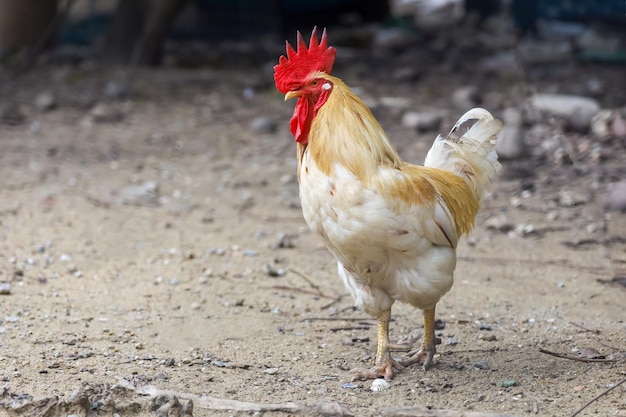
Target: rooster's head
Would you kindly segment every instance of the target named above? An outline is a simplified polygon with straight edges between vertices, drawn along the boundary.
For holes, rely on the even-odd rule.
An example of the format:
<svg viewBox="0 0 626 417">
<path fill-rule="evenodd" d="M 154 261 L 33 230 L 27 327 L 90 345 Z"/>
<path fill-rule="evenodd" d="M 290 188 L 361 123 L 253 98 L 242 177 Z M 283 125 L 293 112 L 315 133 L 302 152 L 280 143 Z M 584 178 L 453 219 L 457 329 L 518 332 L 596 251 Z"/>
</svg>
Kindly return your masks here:
<svg viewBox="0 0 626 417">
<path fill-rule="evenodd" d="M 286 49 L 287 56 L 281 55 L 278 65 L 274 66 L 274 77 L 277 89 L 285 95 L 285 100 L 298 97 L 298 100 L 290 124 L 291 130 L 297 142 L 305 145 L 308 141 L 308 136 L 311 126 L 311 122 L 317 111 L 326 101 L 332 89 L 333 85 L 322 77 L 330 76 L 336 53 L 335 48 L 327 46 L 327 35 L 325 29 L 322 34 L 321 41 L 318 41 L 317 31 L 315 27 L 312 32 L 308 48 L 299 31 L 297 35 L 297 51 L 286 41 Z"/>
</svg>

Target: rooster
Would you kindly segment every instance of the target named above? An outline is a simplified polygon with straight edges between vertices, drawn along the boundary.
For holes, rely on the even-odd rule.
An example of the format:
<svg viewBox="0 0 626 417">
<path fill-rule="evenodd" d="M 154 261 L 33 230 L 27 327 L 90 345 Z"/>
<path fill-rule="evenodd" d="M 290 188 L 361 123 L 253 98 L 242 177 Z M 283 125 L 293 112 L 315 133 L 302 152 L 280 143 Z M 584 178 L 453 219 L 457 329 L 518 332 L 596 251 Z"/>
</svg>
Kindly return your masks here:
<svg viewBox="0 0 626 417">
<path fill-rule="evenodd" d="M 377 320 L 377 361 L 371 369 L 353 370 L 353 377 L 358 379 L 393 378 L 395 371 L 420 362 L 425 371 L 431 366 L 435 352 L 435 306 L 442 296 L 451 289 L 456 262 L 456 248 L 460 237 L 472 229 L 483 191 L 500 167 L 495 150 L 495 139 L 503 125 L 486 110 L 476 107 L 463 115 L 446 138 L 438 136 L 426 157 L 424 166 L 413 165 L 401 160 L 382 128 L 362 100 L 340 79 L 331 75 L 336 49 L 328 46 L 326 29 L 319 40 L 314 28 L 308 48 L 299 31 L 297 35 L 297 51 L 286 41 L 286 52 L 273 69 L 277 89 L 284 94 L 285 99 L 298 98 L 290 125 L 297 144 L 299 192 L 304 219 L 312 230 L 317 233 L 338 262 L 338 273 L 359 307 Z M 404 302 L 423 310 L 424 332 L 421 348 L 403 360 L 394 360 L 389 351 L 397 346 L 390 343 L 388 326 L 394 301 Z M 473 125 L 464 133 L 460 132 L 471 120 Z"/>
</svg>

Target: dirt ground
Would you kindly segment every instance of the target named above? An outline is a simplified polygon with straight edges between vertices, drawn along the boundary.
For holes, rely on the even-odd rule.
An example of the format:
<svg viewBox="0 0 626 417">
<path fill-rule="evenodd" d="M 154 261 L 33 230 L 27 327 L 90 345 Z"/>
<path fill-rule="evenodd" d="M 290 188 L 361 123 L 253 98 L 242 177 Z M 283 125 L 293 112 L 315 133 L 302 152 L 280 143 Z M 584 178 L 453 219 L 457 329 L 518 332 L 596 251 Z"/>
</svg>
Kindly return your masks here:
<svg viewBox="0 0 626 417">
<path fill-rule="evenodd" d="M 393 408 L 472 411 L 514 416 L 569 416 L 595 396 L 625 378 L 626 327 L 624 312 L 626 290 L 618 278 L 626 276 L 626 214 L 605 211 L 603 197 L 608 183 L 625 177 L 623 141 L 603 142 L 602 159 L 589 157 L 589 134 L 562 133 L 557 120 L 542 121 L 544 137 L 528 137 L 534 156 L 505 164 L 479 215 L 475 231 L 461 243 L 455 285 L 438 306 L 440 344 L 434 366 L 427 372 L 416 366 L 398 373 L 388 390 L 372 393 L 369 381 L 350 381 L 350 368 L 372 364 L 375 348 L 375 321 L 352 307 L 352 301 L 336 275 L 335 262 L 302 220 L 297 196 L 295 145 L 287 127 L 292 109 L 272 87 L 271 72 L 249 68 L 128 70 L 51 64 L 17 77 L 1 73 L 1 101 L 16 106 L 15 117 L 0 125 L 0 282 L 11 285 L 0 298 L 0 414 L 9 416 L 268 415 L 407 415 Z M 577 93 L 590 71 L 613 86 L 599 101 L 611 108 L 626 106 L 623 68 L 598 66 L 556 75 L 539 84 L 470 74 L 425 72 L 416 84 L 393 80 L 378 72 L 339 63 L 337 73 L 366 99 L 405 159 L 420 164 L 436 133 L 404 128 L 400 122 L 403 111 L 435 109 L 444 113 L 441 131 L 447 131 L 462 112 L 451 104 L 451 92 L 457 87 L 476 85 L 484 98 L 483 104 L 498 114 L 506 103 L 522 107 L 528 90 Z M 399 303 L 393 308 L 392 339 L 417 344 L 421 340 L 422 313 Z M 622 385 L 594 402 L 580 416 L 626 416 L 626 386 Z M 572 163 L 559 164 L 551 152 L 535 151 L 550 137 L 566 148 Z M 34 103 L 41 92 L 53 93 L 57 107 L 43 113 Z M 585 359 L 598 356 L 584 349 L 596 349 L 605 360 L 575 361 L 540 353 L 541 349 Z M 107 83 L 123 90 L 106 95 Z"/>
</svg>

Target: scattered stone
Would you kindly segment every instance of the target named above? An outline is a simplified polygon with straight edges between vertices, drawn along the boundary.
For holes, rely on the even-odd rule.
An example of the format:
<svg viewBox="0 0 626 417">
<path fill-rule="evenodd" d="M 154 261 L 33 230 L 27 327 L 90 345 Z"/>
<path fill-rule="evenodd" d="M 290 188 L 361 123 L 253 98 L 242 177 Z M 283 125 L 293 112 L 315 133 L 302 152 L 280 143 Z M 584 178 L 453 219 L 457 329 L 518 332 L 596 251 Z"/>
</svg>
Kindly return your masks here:
<svg viewBox="0 0 626 417">
<path fill-rule="evenodd" d="M 0 283 L 0 295 L 7 295 L 11 294 L 11 284 L 9 283 Z"/>
<path fill-rule="evenodd" d="M 607 186 L 607 190 L 605 194 L 604 201 L 606 209 L 611 211 L 626 212 L 626 179 L 618 182 L 609 184 Z"/>
<path fill-rule="evenodd" d="M 584 130 L 589 128 L 592 118 L 600 111 L 600 107 L 597 101 L 591 98 L 580 96 L 560 94 L 537 94 L 530 98 L 530 105 L 540 111 L 556 116 L 563 117 L 570 128 L 577 130 Z"/>
<path fill-rule="evenodd" d="M 604 81 L 598 78 L 591 78 L 585 83 L 585 87 L 588 93 L 595 96 L 600 96 L 606 93 L 606 85 Z"/>
<path fill-rule="evenodd" d="M 273 268 L 270 264 L 267 264 L 266 267 L 267 274 L 271 277 L 280 277 L 284 276 L 286 272 L 281 268 L 276 268 L 278 269 Z"/>
<path fill-rule="evenodd" d="M 523 119 L 522 112 L 516 108 L 510 107 L 504 110 L 502 114 L 502 118 L 504 126 L 498 137 L 496 144 L 496 152 L 501 159 L 510 160 L 521 158 L 527 154 L 527 149 L 524 140 Z"/>
<path fill-rule="evenodd" d="M 606 356 L 602 354 L 597 350 L 594 348 L 581 348 L 576 352 L 578 356 L 578 357 L 588 359 L 604 359 L 607 357 Z"/>
<path fill-rule="evenodd" d="M 250 129 L 255 132 L 261 134 L 268 134 L 275 133 L 277 129 L 278 125 L 275 121 L 267 117 L 260 116 L 253 119 L 250 124 Z"/>
<path fill-rule="evenodd" d="M 488 335 L 480 334 L 479 337 L 480 340 L 487 341 L 496 341 L 497 339 L 496 335 L 492 334 L 486 334 Z"/>
<path fill-rule="evenodd" d="M 491 331 L 492 330 L 492 326 L 488 323 L 479 323 L 477 326 L 478 329 L 481 330 Z"/>
<path fill-rule="evenodd" d="M 153 181 L 147 181 L 137 185 L 131 185 L 120 188 L 117 192 L 116 200 L 119 204 L 137 206 L 157 206 L 159 202 L 158 196 L 159 186 L 157 182 Z"/>
<path fill-rule="evenodd" d="M 57 102 L 56 98 L 52 93 L 48 92 L 41 92 L 35 99 L 35 106 L 39 111 L 44 112 L 49 111 L 57 107 Z"/>
<path fill-rule="evenodd" d="M 127 83 L 123 82 L 116 81 L 110 80 L 106 85 L 104 89 L 104 94 L 109 97 L 117 99 L 126 97 L 129 91 L 129 87 Z"/>
<path fill-rule="evenodd" d="M 488 366 L 487 362 L 481 361 L 474 363 L 474 367 L 478 369 L 489 369 L 489 364 Z"/>
<path fill-rule="evenodd" d="M 385 380 L 380 378 L 378 378 L 373 380 L 371 386 L 370 385 L 370 390 L 374 392 L 378 392 L 383 391 L 390 388 L 391 385 Z"/>
<path fill-rule="evenodd" d="M 520 223 L 515 226 L 514 229 L 508 232 L 507 235 L 512 238 L 519 237 L 517 236 L 526 237 L 540 235 L 539 231 L 535 227 L 534 225 L 530 224 L 526 224 Z"/>
<path fill-rule="evenodd" d="M 626 138 L 626 122 L 618 110 L 602 109 L 591 119 L 591 132 L 600 139 L 605 140 L 613 138 Z"/>
<path fill-rule="evenodd" d="M 281 233 L 277 242 L 271 245 L 272 250 L 273 249 L 290 249 L 295 248 L 295 245 L 293 241 L 293 237 L 289 235 Z"/>
<path fill-rule="evenodd" d="M 419 132 L 438 131 L 442 121 L 442 115 L 439 113 L 431 111 L 422 112 L 408 111 L 402 115 L 402 125 L 407 128 L 415 129 Z"/>
<path fill-rule="evenodd" d="M 456 338 L 452 337 L 448 337 L 446 340 L 445 345 L 453 346 L 458 344 L 458 340 Z"/>
<path fill-rule="evenodd" d="M 124 117 L 124 113 L 116 107 L 105 103 L 99 103 L 91 110 L 90 115 L 91 120 L 96 123 L 110 123 L 122 121 Z"/>
<path fill-rule="evenodd" d="M 505 388 L 509 388 L 517 385 L 517 381 L 513 379 L 509 379 L 502 381 L 500 384 L 501 387 Z"/>
<path fill-rule="evenodd" d="M 280 368 L 268 368 L 262 371 L 262 372 L 269 375 L 274 375 L 278 373 L 279 369 Z"/>
<path fill-rule="evenodd" d="M 494 230 L 501 232 L 506 233 L 510 231 L 514 228 L 514 224 L 510 223 L 504 214 L 499 214 L 493 216 L 486 220 L 485 224 L 487 229 Z"/>
<path fill-rule="evenodd" d="M 473 86 L 467 86 L 457 89 L 453 94 L 451 99 L 453 104 L 459 109 L 466 111 L 471 108 L 475 107 L 481 103 L 482 99 L 480 95 L 477 87 L 472 85 Z"/>
<path fill-rule="evenodd" d="M 561 190 L 558 194 L 558 204 L 563 207 L 569 207 L 574 206 L 581 205 L 585 204 L 588 200 L 587 196 L 573 191 L 567 190 Z"/>
<path fill-rule="evenodd" d="M 221 248 L 212 248 L 209 252 L 210 255 L 219 256 L 224 256 L 226 253 L 225 249 Z M 212 275 L 212 270 L 211 273 Z"/>
</svg>

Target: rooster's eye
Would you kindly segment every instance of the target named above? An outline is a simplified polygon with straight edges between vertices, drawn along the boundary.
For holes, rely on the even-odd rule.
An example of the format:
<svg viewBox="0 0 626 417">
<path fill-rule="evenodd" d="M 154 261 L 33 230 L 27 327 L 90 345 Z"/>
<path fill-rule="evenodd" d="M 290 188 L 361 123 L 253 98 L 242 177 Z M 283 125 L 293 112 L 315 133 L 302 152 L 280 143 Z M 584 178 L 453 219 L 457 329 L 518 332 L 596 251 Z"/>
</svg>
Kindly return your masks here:
<svg viewBox="0 0 626 417">
<path fill-rule="evenodd" d="M 311 86 L 316 87 L 318 84 L 318 80 L 314 80 L 311 82 Z"/>
</svg>

